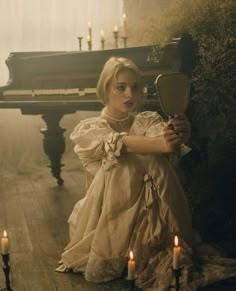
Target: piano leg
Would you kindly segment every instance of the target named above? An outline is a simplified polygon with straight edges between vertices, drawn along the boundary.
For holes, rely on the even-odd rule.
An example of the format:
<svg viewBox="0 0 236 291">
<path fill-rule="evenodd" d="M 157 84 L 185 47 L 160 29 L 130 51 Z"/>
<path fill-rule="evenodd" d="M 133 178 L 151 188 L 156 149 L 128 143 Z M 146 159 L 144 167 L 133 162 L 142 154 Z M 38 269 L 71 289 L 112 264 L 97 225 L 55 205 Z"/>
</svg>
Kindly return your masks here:
<svg viewBox="0 0 236 291">
<path fill-rule="evenodd" d="M 42 113 L 42 117 L 48 127 L 41 129 L 41 133 L 44 135 L 43 144 L 44 150 L 48 157 L 49 157 L 51 164 L 50 166 L 52 175 L 57 179 L 57 183 L 60 187 L 64 182 L 60 175 L 61 173 L 61 168 L 64 164 L 61 164 L 61 158 L 65 150 L 65 139 L 63 134 L 66 129 L 60 127 L 59 125 L 60 121 L 64 114 L 64 113 L 50 111 Z"/>
</svg>

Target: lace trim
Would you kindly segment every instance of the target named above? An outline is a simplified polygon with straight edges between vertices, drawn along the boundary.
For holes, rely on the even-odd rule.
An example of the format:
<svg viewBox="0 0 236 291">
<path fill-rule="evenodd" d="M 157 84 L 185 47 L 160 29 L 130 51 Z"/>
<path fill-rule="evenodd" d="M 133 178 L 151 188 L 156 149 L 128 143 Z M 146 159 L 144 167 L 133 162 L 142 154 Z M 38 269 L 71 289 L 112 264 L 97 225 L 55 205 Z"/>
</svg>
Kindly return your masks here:
<svg viewBox="0 0 236 291">
<path fill-rule="evenodd" d="M 112 258 L 108 259 L 98 259 L 98 257 L 90 256 L 87 266 L 87 271 L 85 272 L 85 276 L 86 280 L 96 282 L 105 282 L 121 277 L 123 271 L 127 264 L 127 258 L 123 257 Z"/>
</svg>

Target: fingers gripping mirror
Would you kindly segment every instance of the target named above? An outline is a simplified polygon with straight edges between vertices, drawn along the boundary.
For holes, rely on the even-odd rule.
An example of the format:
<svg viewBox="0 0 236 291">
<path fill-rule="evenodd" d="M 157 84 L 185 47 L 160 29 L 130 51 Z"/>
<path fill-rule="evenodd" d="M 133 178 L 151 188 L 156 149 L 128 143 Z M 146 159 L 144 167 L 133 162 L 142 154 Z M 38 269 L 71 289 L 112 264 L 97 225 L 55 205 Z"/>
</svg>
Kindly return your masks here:
<svg viewBox="0 0 236 291">
<path fill-rule="evenodd" d="M 190 83 L 189 79 L 186 74 L 182 73 L 172 73 L 168 74 L 159 75 L 156 80 L 155 85 L 156 89 L 160 98 L 160 103 L 162 111 L 169 117 L 179 113 L 183 113 L 187 108 L 189 102 L 190 88 Z"/>
</svg>

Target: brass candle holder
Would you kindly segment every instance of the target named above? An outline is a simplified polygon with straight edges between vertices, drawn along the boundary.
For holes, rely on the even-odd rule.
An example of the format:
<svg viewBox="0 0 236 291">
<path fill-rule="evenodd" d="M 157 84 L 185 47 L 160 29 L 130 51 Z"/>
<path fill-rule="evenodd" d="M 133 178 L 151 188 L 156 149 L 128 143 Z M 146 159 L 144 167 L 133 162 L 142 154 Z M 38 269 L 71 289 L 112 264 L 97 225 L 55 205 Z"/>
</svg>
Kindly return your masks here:
<svg viewBox="0 0 236 291">
<path fill-rule="evenodd" d="M 105 40 L 103 39 L 101 39 L 101 48 L 104 49 L 105 47 Z"/>
<path fill-rule="evenodd" d="M 91 40 L 88 40 L 88 50 L 91 51 L 92 49 L 92 44 Z"/>
<path fill-rule="evenodd" d="M 122 38 L 123 40 L 124 48 L 127 48 L 127 43 L 128 37 L 127 36 L 123 36 Z"/>
<path fill-rule="evenodd" d="M 169 287 L 176 290 L 176 291 L 180 291 L 180 279 L 182 271 L 184 267 L 182 266 L 181 266 L 177 269 L 173 269 L 173 266 L 172 269 L 175 279 L 175 284 L 174 286 L 172 285 Z"/>
<path fill-rule="evenodd" d="M 10 254 L 8 253 L 4 254 L 2 254 L 3 269 L 5 277 L 5 282 L 6 288 L 0 289 L 0 291 L 6 290 L 7 291 L 13 291 L 12 287 L 11 289 L 10 278 L 10 263 L 9 265 Z"/>
<path fill-rule="evenodd" d="M 82 41 L 83 37 L 77 37 L 77 38 L 79 42 L 79 49 L 81 52 L 82 48 Z"/>
<path fill-rule="evenodd" d="M 120 33 L 116 30 L 113 31 L 115 42 L 115 48 L 118 48 L 118 33 Z"/>
<path fill-rule="evenodd" d="M 135 287 L 135 280 L 134 279 L 132 280 L 128 280 L 129 285 L 129 289 L 130 291 L 134 291 Z"/>
</svg>

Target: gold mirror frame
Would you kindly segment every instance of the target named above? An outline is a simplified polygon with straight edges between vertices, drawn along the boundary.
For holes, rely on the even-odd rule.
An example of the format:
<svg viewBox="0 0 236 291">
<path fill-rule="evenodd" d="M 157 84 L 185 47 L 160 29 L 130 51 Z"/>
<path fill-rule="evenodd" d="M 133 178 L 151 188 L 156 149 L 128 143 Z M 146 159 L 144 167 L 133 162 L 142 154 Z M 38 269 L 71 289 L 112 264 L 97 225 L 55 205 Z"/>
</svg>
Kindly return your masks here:
<svg viewBox="0 0 236 291">
<path fill-rule="evenodd" d="M 189 103 L 190 87 L 190 83 L 189 79 L 186 74 L 182 73 L 172 73 L 168 74 L 164 74 L 158 76 L 155 82 L 156 89 L 160 98 L 160 103 L 162 111 L 169 117 L 180 113 L 184 113 L 187 108 Z"/>
</svg>

